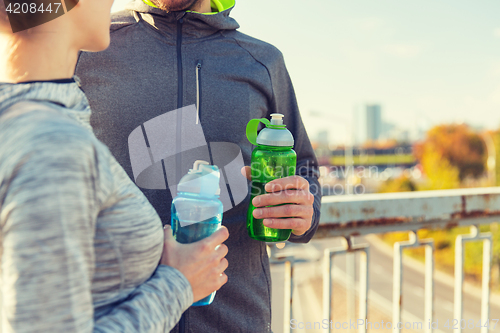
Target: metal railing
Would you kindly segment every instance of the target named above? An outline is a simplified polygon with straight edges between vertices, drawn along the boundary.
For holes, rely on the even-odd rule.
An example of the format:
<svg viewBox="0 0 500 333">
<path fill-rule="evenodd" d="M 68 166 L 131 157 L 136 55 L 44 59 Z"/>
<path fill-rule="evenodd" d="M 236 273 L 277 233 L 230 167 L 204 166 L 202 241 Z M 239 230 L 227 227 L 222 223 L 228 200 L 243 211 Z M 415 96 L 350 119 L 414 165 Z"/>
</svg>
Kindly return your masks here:
<svg viewBox="0 0 500 333">
<path fill-rule="evenodd" d="M 367 320 L 368 311 L 369 269 L 369 244 L 353 245 L 353 237 L 358 236 L 398 231 L 409 231 L 409 241 L 394 243 L 393 282 L 393 301 L 392 318 L 394 323 L 401 322 L 403 262 L 402 250 L 411 247 L 425 247 L 425 280 L 424 287 L 425 309 L 425 322 L 433 322 L 434 286 L 434 241 L 430 239 L 419 240 L 416 232 L 421 229 L 447 229 L 459 226 L 471 226 L 471 235 L 458 235 L 455 242 L 454 319 L 461 323 L 463 314 L 464 256 L 464 243 L 471 241 L 483 241 L 482 293 L 481 302 L 481 322 L 486 322 L 489 318 L 490 282 L 492 255 L 492 237 L 490 233 L 479 233 L 479 225 L 500 221 L 500 188 L 479 188 L 471 189 L 375 194 L 324 197 L 322 202 L 320 226 L 315 238 L 342 237 L 344 241 L 342 247 L 325 249 L 323 260 L 323 317 L 332 320 L 332 260 L 334 256 L 350 253 L 360 253 L 359 318 Z M 290 256 L 278 258 L 272 250 L 271 263 L 285 263 L 285 309 L 284 332 L 291 331 L 290 321 L 292 317 L 293 285 L 293 270 L 296 260 Z M 366 325 L 359 327 L 359 333 L 366 333 Z M 488 333 L 489 327 L 481 327 L 481 333 Z M 433 327 L 425 327 L 425 332 L 432 333 Z M 456 333 L 461 333 L 460 324 Z M 331 332 L 329 327 L 325 332 Z"/>
</svg>

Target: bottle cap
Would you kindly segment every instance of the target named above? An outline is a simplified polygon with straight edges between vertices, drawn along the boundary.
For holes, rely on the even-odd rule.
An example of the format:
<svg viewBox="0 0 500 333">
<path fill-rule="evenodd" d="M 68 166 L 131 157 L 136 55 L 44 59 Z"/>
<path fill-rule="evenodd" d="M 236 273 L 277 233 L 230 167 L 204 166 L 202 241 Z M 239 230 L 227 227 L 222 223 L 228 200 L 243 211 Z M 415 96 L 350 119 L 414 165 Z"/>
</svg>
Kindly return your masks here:
<svg viewBox="0 0 500 333">
<path fill-rule="evenodd" d="M 199 194 L 206 196 L 220 195 L 220 186 L 219 188 L 220 173 L 219 168 L 214 165 L 210 165 L 208 161 L 198 160 L 194 162 L 193 167 L 186 175 L 182 177 L 178 185 L 178 191 Z"/>
<path fill-rule="evenodd" d="M 283 124 L 284 114 L 272 113 L 270 122 L 267 118 L 255 119 L 250 120 L 247 125 L 246 132 L 248 140 L 254 145 L 262 145 L 284 147 L 292 147 L 294 144 L 294 140 L 290 131 L 286 129 L 286 125 Z M 258 127 L 260 123 L 263 123 L 266 127 L 257 134 Z"/>
<path fill-rule="evenodd" d="M 271 122 L 270 120 L 271 125 L 283 125 L 283 119 L 284 115 L 282 114 L 277 113 L 273 113 L 272 115 L 271 113 Z"/>
</svg>

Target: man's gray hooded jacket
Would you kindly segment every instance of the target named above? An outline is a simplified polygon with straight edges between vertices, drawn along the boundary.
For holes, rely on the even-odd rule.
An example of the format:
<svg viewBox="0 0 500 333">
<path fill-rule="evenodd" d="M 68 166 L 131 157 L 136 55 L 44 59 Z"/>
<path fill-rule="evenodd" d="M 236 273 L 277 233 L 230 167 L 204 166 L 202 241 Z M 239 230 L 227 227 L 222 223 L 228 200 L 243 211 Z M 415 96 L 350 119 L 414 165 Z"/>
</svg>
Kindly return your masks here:
<svg viewBox="0 0 500 333">
<path fill-rule="evenodd" d="M 216 142 L 231 144 L 241 150 L 242 162 L 249 166 L 253 147 L 244 134 L 249 119 L 267 117 L 272 113 L 283 113 L 285 123 L 294 136 L 297 155 L 297 173 L 308 180 L 315 196 L 312 228 L 304 235 L 290 237 L 291 242 L 308 242 L 314 234 L 318 225 L 321 194 L 319 188 L 316 159 L 300 116 L 293 88 L 281 52 L 271 45 L 248 36 L 236 30 L 240 26 L 229 14 L 232 7 L 215 14 L 207 15 L 191 12 L 175 12 L 167 13 L 136 0 L 124 11 L 114 14 L 111 29 L 111 45 L 106 51 L 98 53 L 82 53 L 77 68 L 77 74 L 82 81 L 82 87 L 88 96 L 93 113 L 91 120 L 96 136 L 107 145 L 120 164 L 142 189 L 159 214 L 164 224 L 169 224 L 172 195 L 168 181 L 169 166 L 178 166 L 178 176 L 186 173 L 188 163 L 179 164 L 179 159 L 158 159 L 172 145 L 182 149 L 178 135 L 169 136 L 169 132 L 182 133 L 182 138 L 189 137 L 190 131 L 185 125 L 188 121 L 193 131 L 202 128 L 208 149 Z M 235 333 L 240 332 L 270 332 L 271 310 L 271 285 L 266 244 L 249 238 L 246 228 L 246 219 L 249 195 L 241 203 L 232 196 L 232 209 L 225 208 L 223 223 L 229 230 L 230 236 L 227 242 L 229 267 L 226 272 L 230 280 L 217 293 L 212 305 L 201 307 L 192 307 L 185 314 L 185 331 L 194 333 L 207 332 Z M 170 117 L 179 108 L 197 105 L 196 114 L 193 118 L 187 107 L 183 125 L 181 117 Z M 155 131 L 170 139 L 161 141 L 162 135 L 152 138 Z M 230 179 L 230 172 L 226 171 L 223 176 Z M 150 171 L 139 174 L 144 169 Z"/>
</svg>

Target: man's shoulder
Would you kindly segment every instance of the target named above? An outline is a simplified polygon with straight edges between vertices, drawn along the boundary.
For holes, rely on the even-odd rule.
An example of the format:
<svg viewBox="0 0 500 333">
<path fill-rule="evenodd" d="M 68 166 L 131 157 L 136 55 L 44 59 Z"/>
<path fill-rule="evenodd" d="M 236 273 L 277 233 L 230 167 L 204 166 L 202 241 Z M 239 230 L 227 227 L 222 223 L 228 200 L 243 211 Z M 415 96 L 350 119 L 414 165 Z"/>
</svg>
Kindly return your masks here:
<svg viewBox="0 0 500 333">
<path fill-rule="evenodd" d="M 282 52 L 278 48 L 273 45 L 269 43 L 248 35 L 239 31 L 233 31 L 226 36 L 232 38 L 237 42 L 239 46 L 246 50 L 249 53 L 258 61 L 262 63 L 266 66 L 278 65 L 284 62 Z"/>
<path fill-rule="evenodd" d="M 122 28 L 136 24 L 137 22 L 136 18 L 134 16 L 134 12 L 131 10 L 121 10 L 123 11 L 116 12 L 111 14 L 111 24 L 110 29 L 111 33 L 112 33 Z"/>
</svg>

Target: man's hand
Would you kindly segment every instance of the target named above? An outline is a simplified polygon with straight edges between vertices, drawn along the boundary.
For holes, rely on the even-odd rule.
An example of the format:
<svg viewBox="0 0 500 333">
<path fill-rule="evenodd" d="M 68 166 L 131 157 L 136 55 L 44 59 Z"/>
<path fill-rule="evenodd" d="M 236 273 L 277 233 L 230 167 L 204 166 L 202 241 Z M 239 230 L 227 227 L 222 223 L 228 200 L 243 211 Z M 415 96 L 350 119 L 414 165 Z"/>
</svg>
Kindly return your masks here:
<svg viewBox="0 0 500 333">
<path fill-rule="evenodd" d="M 182 244 L 177 242 L 173 237 L 171 227 L 167 225 L 164 230 L 164 246 L 160 264 L 167 265 L 177 269 L 185 276 L 191 285 L 193 293 L 193 302 L 203 299 L 218 289 L 227 282 L 228 277 L 224 272 L 228 265 L 228 261 L 225 257 L 228 252 L 227 246 L 221 243 L 228 239 L 229 233 L 226 227 L 223 227 L 209 237 L 197 242 L 189 244 Z"/>
<path fill-rule="evenodd" d="M 313 209 L 314 195 L 309 192 L 309 182 L 301 176 L 290 176 L 274 180 L 266 184 L 265 188 L 266 194 L 260 195 L 255 197 L 252 202 L 255 207 L 263 207 L 254 210 L 253 214 L 254 218 L 263 219 L 263 224 L 267 227 L 278 229 L 292 229 L 292 233 L 298 236 L 303 234 L 310 229 L 314 210 Z M 250 167 L 246 166 L 241 171 L 244 176 L 251 180 Z M 267 207 L 265 206 L 283 205 L 276 207 Z"/>
</svg>

